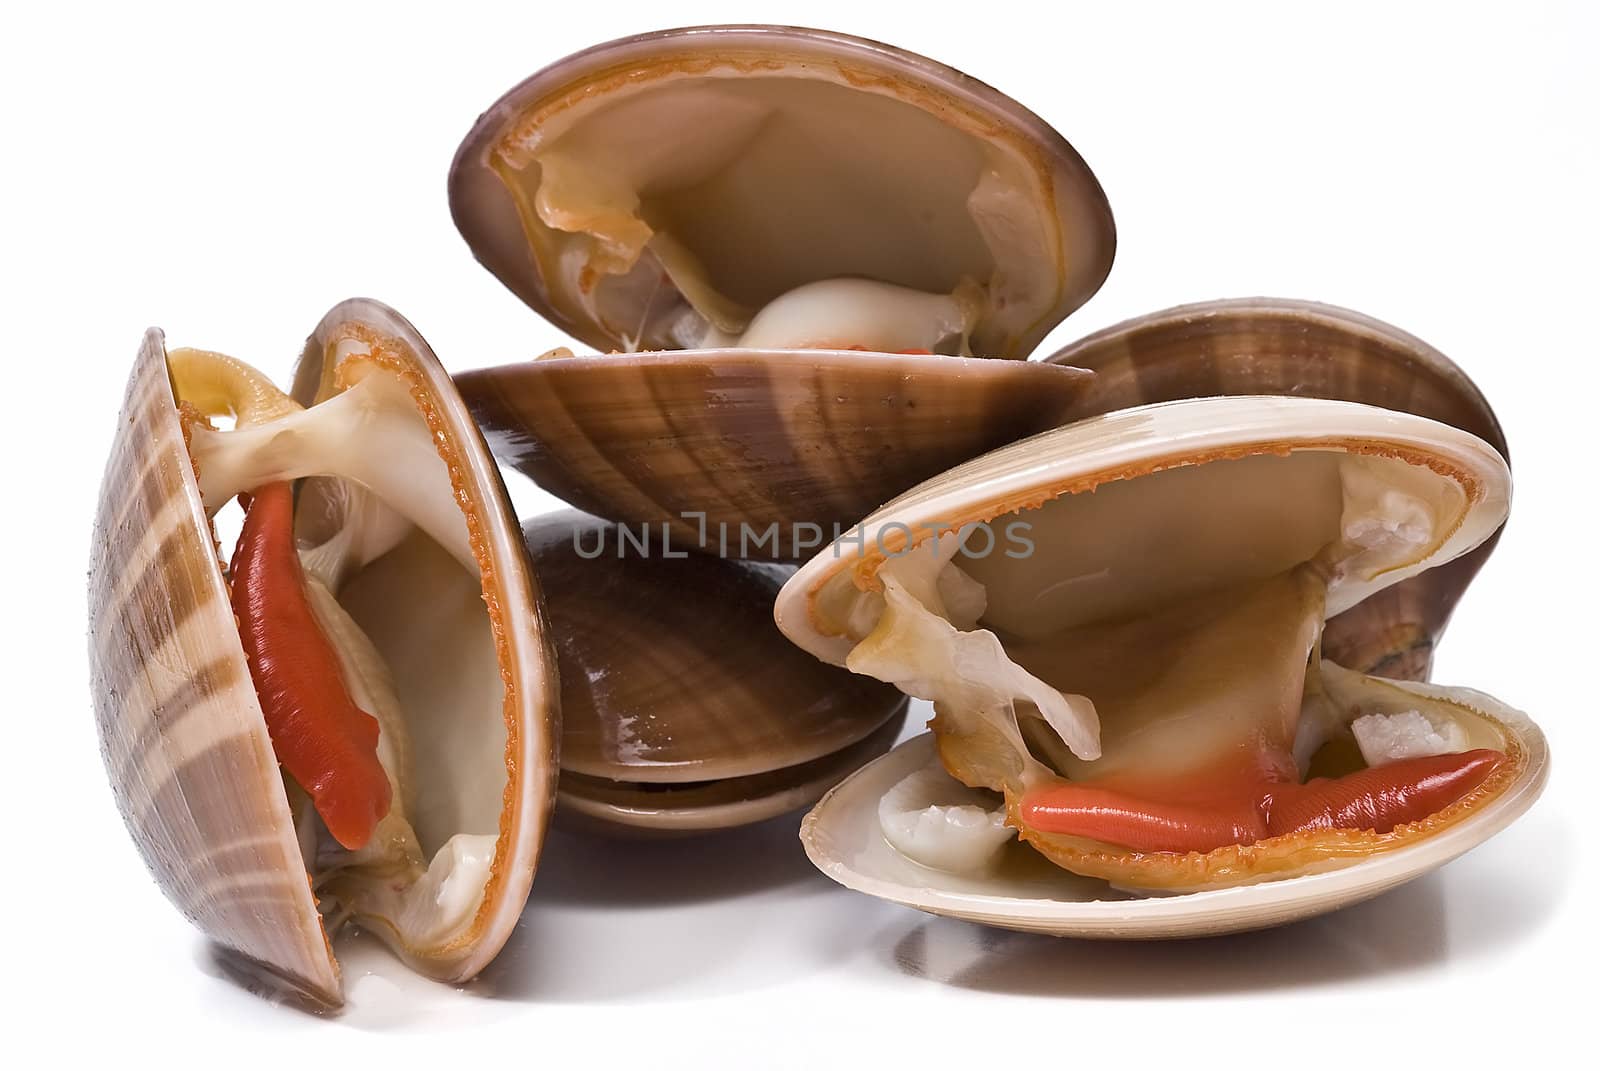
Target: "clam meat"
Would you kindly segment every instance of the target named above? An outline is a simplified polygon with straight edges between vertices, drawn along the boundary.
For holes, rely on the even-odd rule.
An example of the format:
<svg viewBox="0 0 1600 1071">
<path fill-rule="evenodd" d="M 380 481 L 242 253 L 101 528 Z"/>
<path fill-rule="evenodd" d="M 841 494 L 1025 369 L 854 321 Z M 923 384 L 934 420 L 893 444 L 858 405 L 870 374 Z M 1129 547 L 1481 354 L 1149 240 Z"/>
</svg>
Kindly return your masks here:
<svg viewBox="0 0 1600 1071">
<path fill-rule="evenodd" d="M 1137 407 L 1081 421 L 989 454 L 914 489 L 868 518 L 863 543 L 814 558 L 785 585 L 776 614 L 785 634 L 813 654 L 933 701 L 937 767 L 917 767 L 884 784 L 885 758 L 852 778 L 879 791 L 840 788 L 811 814 L 805 835 L 814 859 L 840 881 L 935 910 L 909 880 L 864 874 L 837 853 L 837 834 L 872 806 L 886 842 L 930 876 L 949 869 L 981 875 L 1020 840 L 1062 869 L 1127 890 L 1192 893 L 1309 876 L 1327 879 L 1304 904 L 1319 910 L 1377 891 L 1471 846 L 1531 804 L 1544 778 L 1544 739 L 1526 717 L 1479 693 L 1408 685 L 1352 671 L 1324 656 L 1320 642 L 1325 620 L 1482 544 L 1506 519 L 1511 484 L 1503 457 L 1478 437 L 1426 419 L 1347 402 L 1289 398 L 1211 398 Z M 1023 928 L 1042 928 L 1039 905 L 995 881 L 986 913 Z M 1244 913 L 1215 929 L 1265 924 L 1273 913 Z M 1093 932 L 1092 919 L 1068 918 L 1057 932 Z"/>
</svg>

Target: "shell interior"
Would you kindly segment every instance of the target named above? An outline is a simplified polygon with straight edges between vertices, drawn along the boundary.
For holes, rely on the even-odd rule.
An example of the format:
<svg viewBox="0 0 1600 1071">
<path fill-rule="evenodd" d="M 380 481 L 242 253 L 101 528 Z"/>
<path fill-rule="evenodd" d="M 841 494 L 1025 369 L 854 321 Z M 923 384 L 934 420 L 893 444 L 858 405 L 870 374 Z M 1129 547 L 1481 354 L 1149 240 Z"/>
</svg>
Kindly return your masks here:
<svg viewBox="0 0 1600 1071">
<path fill-rule="evenodd" d="M 1024 356 L 1062 318 L 1089 298 L 1109 270 L 1114 238 L 1109 210 L 1094 178 L 1071 147 L 1037 117 L 990 88 L 932 61 L 856 37 L 783 27 L 710 27 L 646 35 L 599 46 L 557 63 L 510 92 L 481 118 L 458 152 L 451 176 L 451 204 L 458 225 L 480 259 L 525 300 L 570 332 L 601 349 L 681 349 L 730 344 L 826 347 L 829 339 L 756 340 L 746 334 L 779 297 L 838 281 L 825 318 L 809 303 L 801 317 L 809 322 L 849 320 L 852 305 L 904 304 L 911 317 L 957 318 L 954 343 L 984 356 Z M 853 341 L 869 349 L 935 348 L 920 342 L 888 347 L 864 337 Z M 853 289 L 851 279 L 880 285 Z"/>
<path fill-rule="evenodd" d="M 1121 890 L 1100 879 L 1078 875 L 1056 866 L 1014 838 L 977 868 L 933 869 L 896 850 L 886 839 L 880 817 L 882 801 L 910 778 L 922 782 L 921 806 L 940 806 L 971 791 L 944 772 L 933 733 L 914 737 L 837 785 L 805 818 L 800 837 L 810 859 L 828 877 L 853 890 L 935 914 L 1017 931 L 1091 939 L 1166 939 L 1210 936 L 1286 924 L 1370 899 L 1455 858 L 1506 827 L 1534 803 L 1548 778 L 1548 755 L 1542 734 L 1523 716 L 1476 693 L 1407 682 L 1396 686 L 1456 707 L 1458 711 L 1493 715 L 1527 749 L 1528 759 L 1517 779 L 1473 817 L 1424 841 L 1364 859 L 1363 864 L 1285 879 L 1179 895 L 1151 896 Z"/>
</svg>

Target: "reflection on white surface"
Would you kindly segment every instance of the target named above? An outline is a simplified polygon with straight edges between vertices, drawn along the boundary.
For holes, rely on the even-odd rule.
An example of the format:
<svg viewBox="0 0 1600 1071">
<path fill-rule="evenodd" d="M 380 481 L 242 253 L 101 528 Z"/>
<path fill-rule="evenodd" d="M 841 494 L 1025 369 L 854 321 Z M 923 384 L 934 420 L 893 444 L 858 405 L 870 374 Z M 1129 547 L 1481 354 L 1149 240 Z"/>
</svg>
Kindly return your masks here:
<svg viewBox="0 0 1600 1071">
<path fill-rule="evenodd" d="M 347 1006 L 329 1017 L 344 1025 L 378 1030 L 468 1026 L 518 1013 L 518 1003 L 553 1004 L 678 1001 L 755 991 L 823 971 L 870 948 L 884 921 L 900 909 L 843 891 L 812 868 L 799 846 L 797 814 L 722 834 L 680 839 L 626 841 L 553 831 L 544 853 L 527 909 L 502 953 L 477 980 L 460 988 L 429 981 L 407 970 L 370 934 L 345 934 L 334 944 L 345 973 Z M 209 947 L 199 956 L 205 969 L 297 1014 L 325 1014 L 301 1007 L 267 980 Z"/>
<path fill-rule="evenodd" d="M 556 834 L 549 845 L 528 907 L 509 945 L 473 987 L 502 999 L 565 1003 L 684 1000 L 761 989 L 828 968 L 868 942 L 874 911 L 840 910 L 834 886 L 813 869 L 798 846 L 798 816 L 790 816 L 737 831 L 705 837 L 655 841 L 604 840 Z"/>
<path fill-rule="evenodd" d="M 893 965 L 910 975 L 969 990 L 1047 996 L 1093 998 L 1223 994 L 1272 988 L 1314 986 L 1416 968 L 1441 961 L 1450 950 L 1443 887 L 1437 875 L 1429 875 L 1382 898 L 1327 916 L 1273 930 L 1214 938 L 1146 943 L 1075 941 L 1017 933 L 932 919 L 908 930 L 892 950 Z"/>
<path fill-rule="evenodd" d="M 982 927 L 935 917 L 907 926 L 885 959 L 905 975 L 963 989 L 999 993 L 1100 999 L 1211 996 L 1378 980 L 1381 976 L 1443 966 L 1506 946 L 1542 927 L 1566 896 L 1569 874 L 1559 851 L 1560 825 L 1529 818 L 1521 850 L 1528 864 L 1518 868 L 1484 848 L 1382 896 L 1337 912 L 1270 930 L 1199 939 L 1143 942 L 1070 940 Z"/>
</svg>

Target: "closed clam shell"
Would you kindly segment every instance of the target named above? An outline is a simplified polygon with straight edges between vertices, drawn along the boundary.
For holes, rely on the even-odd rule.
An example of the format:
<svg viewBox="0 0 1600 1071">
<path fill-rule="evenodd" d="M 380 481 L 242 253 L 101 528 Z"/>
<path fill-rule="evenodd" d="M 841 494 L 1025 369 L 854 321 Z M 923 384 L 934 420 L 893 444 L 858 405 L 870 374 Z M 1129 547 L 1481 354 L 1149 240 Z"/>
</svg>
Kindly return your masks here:
<svg viewBox="0 0 1600 1071">
<path fill-rule="evenodd" d="M 339 974 L 319 912 L 285 786 L 249 670 L 159 331 L 151 330 L 139 350 L 101 491 L 89 579 L 90 666 L 96 719 L 110 781 L 129 830 L 162 890 L 207 937 L 315 1001 L 337 1006 L 342 1000 Z M 448 476 L 477 562 L 499 674 L 492 759 L 474 778 L 494 784 L 499 816 L 485 885 L 469 922 L 436 941 L 411 942 L 383 916 L 354 913 L 418 971 L 455 982 L 475 975 L 505 943 L 525 901 L 554 800 L 557 715 L 554 665 L 519 530 L 492 458 L 431 349 L 397 313 L 373 301 L 351 301 L 332 309 L 312 335 L 298 372 L 305 402 L 330 393 L 336 365 L 356 354 L 402 377 Z M 428 615 L 421 606 L 403 608 L 401 614 Z"/>
<path fill-rule="evenodd" d="M 782 581 L 778 569 L 684 553 L 655 537 L 640 543 L 625 542 L 617 527 L 576 512 L 539 517 L 525 525 L 526 541 L 542 584 L 560 666 L 563 716 L 561 806 L 620 825 L 677 830 L 724 828 L 811 804 L 838 779 L 892 744 L 907 700 L 892 687 L 819 663 L 787 643 L 774 624 L 770 608 Z"/>
<path fill-rule="evenodd" d="M 1509 459 L 1505 436 L 1487 399 L 1461 368 L 1425 341 L 1382 321 L 1345 308 L 1301 300 L 1257 297 L 1193 303 L 1143 315 L 1099 331 L 1045 358 L 1049 362 L 1090 369 L 1096 374 L 1069 406 L 1073 420 L 1149 403 L 1214 396 L 1279 395 L 1358 402 L 1433 419 L 1474 434 Z M 1328 623 L 1324 650 L 1340 664 L 1385 677 L 1422 680 L 1430 674 L 1433 651 L 1458 600 L 1495 547 L 1498 532 L 1472 552 L 1386 590 Z"/>
<path fill-rule="evenodd" d="M 554 63 L 508 92 L 481 116 L 458 149 L 448 180 L 452 215 L 477 258 L 516 294 L 553 323 L 600 351 L 671 348 L 662 287 L 696 290 L 714 316 L 760 307 L 791 288 L 821 279 L 856 276 L 942 294 L 967 277 L 989 287 L 996 299 L 972 338 L 974 353 L 1023 357 L 1063 318 L 1094 294 L 1110 269 L 1115 229 L 1102 190 L 1080 157 L 1047 123 L 996 90 L 935 61 L 881 43 L 826 31 L 778 26 L 705 26 L 644 34 L 596 46 Z"/>
<path fill-rule="evenodd" d="M 561 822 L 609 837 L 650 838 L 698 834 L 737 827 L 774 818 L 811 805 L 839 782 L 891 749 L 904 727 L 905 706 L 864 738 L 836 752 L 796 766 L 743 777 L 676 785 L 621 782 L 564 775 L 558 805 Z"/>
<path fill-rule="evenodd" d="M 988 450 L 1060 423 L 1089 377 L 1083 371 L 1034 363 L 937 356 L 885 355 L 824 351 L 723 351 L 549 358 L 457 374 L 456 383 L 498 457 L 570 503 L 598 516 L 635 526 L 670 527 L 672 543 L 730 557 L 802 560 L 884 501 L 918 482 Z"/>
<path fill-rule="evenodd" d="M 866 519 L 863 544 L 838 558 L 823 554 L 802 567 L 780 593 L 776 613 L 785 635 L 826 662 L 866 666 L 857 659 L 883 628 L 907 637 L 906 618 L 865 614 L 887 568 L 940 531 L 1016 517 L 1040 525 L 1032 552 L 1007 563 L 959 559 L 988 595 L 967 636 L 986 635 L 1045 677 L 1058 614 L 1079 614 L 1090 601 L 1098 608 L 1068 627 L 1131 619 L 1160 605 L 1173 589 L 1205 592 L 1267 572 L 1323 545 L 1326 524 L 1344 524 L 1353 494 L 1387 517 L 1392 493 L 1434 501 L 1438 521 L 1422 543 L 1396 531 L 1387 545 L 1403 558 L 1346 558 L 1326 576 L 1325 614 L 1338 614 L 1470 551 L 1500 528 L 1509 504 L 1509 471 L 1490 443 L 1438 422 L 1358 404 L 1317 399 L 1224 397 L 1146 405 L 1089 418 L 984 456 L 915 488 Z M 1548 750 L 1538 726 L 1506 704 L 1467 689 L 1364 677 L 1324 664 L 1322 683 L 1359 679 L 1374 706 L 1332 700 L 1345 718 L 1376 712 L 1458 719 L 1474 747 L 1497 749 L 1503 756 L 1490 778 L 1447 808 L 1389 830 L 1311 829 L 1202 852 L 1142 851 L 1064 843 L 1026 827 L 1010 780 L 997 787 L 986 774 L 1014 758 L 1010 745 L 960 726 L 961 686 L 973 685 L 972 668 L 929 646 L 904 685 L 936 700 L 935 736 L 911 741 L 844 782 L 809 814 L 801 836 L 817 867 L 847 886 L 924 910 L 1015 929 L 1088 937 L 1188 937 L 1274 925 L 1356 902 L 1424 873 L 1499 832 L 1534 803 L 1547 778 Z M 943 768 L 966 784 L 1004 791 L 1003 817 L 1029 844 L 1007 843 L 998 864 L 956 874 L 922 865 L 886 844 L 879 809 L 889 792 L 914 772 Z M 1334 511 L 1299 535 L 1300 547 L 1283 559 L 1281 536 L 1321 497 Z M 1261 485 L 1266 466 L 1305 466 L 1307 496 L 1288 499 L 1293 483 Z M 1195 484 L 1189 474 L 1234 465 L 1243 483 Z M 1356 466 L 1336 484 L 1319 484 L 1318 465 Z M 938 596 L 955 607 L 972 596 L 940 577 Z M 896 582 L 930 600 L 932 588 L 903 571 Z M 1244 673 L 1253 665 L 1248 645 L 1229 654 Z M 1126 887 L 1176 889 L 1180 895 L 1138 896 Z M 1092 874 L 1126 874 L 1119 889 Z M 1092 770 L 1095 751 L 1073 750 Z M 933 632 L 947 636 L 952 609 Z"/>
</svg>

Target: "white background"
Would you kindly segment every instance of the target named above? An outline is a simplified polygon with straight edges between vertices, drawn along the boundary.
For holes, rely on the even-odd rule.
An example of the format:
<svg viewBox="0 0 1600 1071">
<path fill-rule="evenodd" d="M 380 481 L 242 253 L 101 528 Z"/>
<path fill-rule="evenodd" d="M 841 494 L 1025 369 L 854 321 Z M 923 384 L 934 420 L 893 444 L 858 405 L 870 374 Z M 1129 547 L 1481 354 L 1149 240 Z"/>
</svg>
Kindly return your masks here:
<svg viewBox="0 0 1600 1071">
<path fill-rule="evenodd" d="M 1280 1066 L 1530 1055 L 1591 1030 L 1596 811 L 1595 482 L 1600 399 L 1595 317 L 1600 88 L 1592 7 L 1228 9 L 977 3 L 900 8 L 856 3 L 608 3 L 338 7 L 11 8 L 0 43 L 5 399 L 5 677 L 3 959 L 7 1056 L 41 1054 L 283 1066 L 764 1066 L 1061 1066 L 1268 1061 Z M 161 324 L 175 344 L 223 349 L 281 377 L 327 306 L 356 293 L 385 299 L 411 318 L 452 368 L 523 358 L 563 341 L 476 265 L 451 226 L 443 190 L 452 150 L 479 111 L 532 70 L 588 44 L 644 29 L 712 21 L 801 22 L 884 39 L 947 61 L 1018 97 L 1063 131 L 1096 170 L 1115 208 L 1121 245 L 1109 283 L 1046 344 L 1181 301 L 1259 293 L 1314 298 L 1354 307 L 1416 332 L 1462 363 L 1496 405 L 1511 443 L 1518 497 L 1501 547 L 1461 607 L 1437 661 L 1437 679 L 1480 687 L 1530 711 L 1549 732 L 1556 770 L 1544 800 L 1514 828 L 1454 865 L 1368 905 L 1273 933 L 1175 945 L 1097 945 L 1012 936 L 927 917 L 843 891 L 809 870 L 787 820 L 732 837 L 639 849 L 553 841 L 518 936 L 486 980 L 465 992 L 408 981 L 379 952 L 349 950 L 349 1012 L 326 1020 L 263 1001 L 228 980 L 148 878 L 120 824 L 99 762 L 86 686 L 83 583 L 93 498 L 127 371 L 143 328 Z"/>
</svg>

